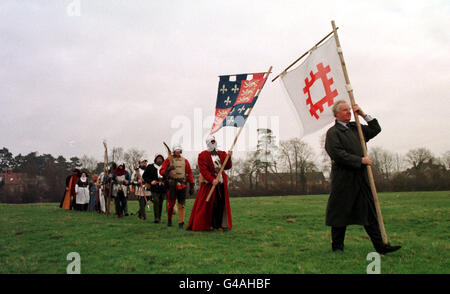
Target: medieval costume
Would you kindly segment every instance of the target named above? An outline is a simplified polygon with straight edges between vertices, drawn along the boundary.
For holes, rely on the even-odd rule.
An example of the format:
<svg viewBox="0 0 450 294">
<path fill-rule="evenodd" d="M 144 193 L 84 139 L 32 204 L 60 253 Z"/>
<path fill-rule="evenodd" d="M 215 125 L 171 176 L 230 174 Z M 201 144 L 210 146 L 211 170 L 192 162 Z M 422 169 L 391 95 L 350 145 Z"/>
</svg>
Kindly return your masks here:
<svg viewBox="0 0 450 294">
<path fill-rule="evenodd" d="M 66 180 L 65 191 L 64 195 L 60 202 L 60 208 L 62 208 L 68 210 L 75 209 L 75 200 L 76 196 L 75 189 L 76 183 L 78 182 L 79 176 L 79 170 L 77 169 L 73 169 L 72 174 L 72 175 L 67 176 Z"/>
<path fill-rule="evenodd" d="M 209 231 L 211 228 L 221 230 L 232 229 L 232 223 L 231 212 L 228 189 L 228 178 L 225 172 L 223 171 L 219 180 L 209 201 L 205 201 L 213 185 L 213 182 L 217 177 L 221 167 L 227 155 L 226 152 L 217 150 L 217 144 L 214 137 L 210 136 L 206 140 L 208 150 L 202 151 L 198 157 L 198 165 L 200 173 L 199 181 L 200 185 L 193 207 L 187 228 L 187 230 L 204 231 Z M 231 156 L 225 165 L 224 170 L 228 170 L 232 167 Z"/>
<path fill-rule="evenodd" d="M 116 215 L 116 212 L 115 197 L 113 194 L 113 179 L 114 175 L 113 173 L 117 168 L 117 164 L 113 161 L 108 169 L 106 175 L 106 177 L 104 177 L 104 186 L 105 208 L 106 214 L 109 215 L 111 214 L 111 202 L 113 202 L 113 215 Z"/>
<path fill-rule="evenodd" d="M 106 193 L 105 192 L 106 180 L 104 176 L 105 173 L 103 171 L 99 176 L 97 181 L 98 193 L 98 197 L 99 201 L 97 209 L 97 211 L 101 213 L 106 213 L 105 198 Z"/>
<path fill-rule="evenodd" d="M 186 197 L 187 183 L 190 184 L 189 194 L 192 195 L 194 191 L 194 183 L 193 174 L 188 160 L 181 156 L 182 150 L 180 144 L 173 147 L 173 155 L 171 155 L 164 161 L 160 171 L 160 175 L 165 176 L 167 180 L 168 188 L 168 226 L 172 226 L 172 219 L 173 209 L 177 200 L 178 204 L 178 218 L 179 228 L 183 228 L 184 224 L 185 201 Z"/>
<path fill-rule="evenodd" d="M 167 187 L 163 177 L 160 173 L 161 168 L 164 161 L 164 157 L 160 154 L 157 154 L 154 159 L 154 163 L 148 166 L 148 171 L 145 175 L 147 179 L 151 186 L 150 186 L 152 197 L 153 204 L 154 208 L 154 223 L 161 223 L 161 218 L 163 203 L 165 196 L 167 192 Z"/>
<path fill-rule="evenodd" d="M 98 206 L 99 199 L 98 194 L 98 190 L 97 181 L 98 177 L 96 174 L 92 177 L 91 182 L 89 185 L 89 192 L 90 198 L 89 200 L 88 211 L 94 211 L 96 210 L 96 206 Z"/>
<path fill-rule="evenodd" d="M 113 183 L 112 194 L 115 199 L 115 203 L 116 213 L 118 218 L 122 218 L 125 213 L 125 207 L 127 199 L 126 199 L 128 192 L 128 185 L 130 182 L 130 177 L 129 173 L 125 169 L 125 165 L 121 164 L 114 170 L 112 170 L 112 179 Z"/>
<path fill-rule="evenodd" d="M 138 217 L 141 219 L 146 220 L 146 216 L 145 207 L 150 200 L 150 191 L 148 191 L 147 186 L 148 184 L 145 178 L 147 167 L 147 160 L 142 160 L 139 167 L 135 169 L 132 177 L 133 179 L 133 184 L 135 187 L 135 194 L 138 198 L 139 206 Z"/>
<path fill-rule="evenodd" d="M 332 251 L 338 250 L 343 251 L 346 226 L 355 224 L 364 226 L 377 252 L 382 253 L 394 251 L 401 247 L 397 246 L 392 247 L 384 244 L 382 238 L 377 218 L 376 210 L 368 178 L 366 165 L 362 161 L 364 155 L 360 142 L 356 124 L 349 121 L 351 116 L 347 116 L 346 121 L 340 121 L 340 111 L 349 111 L 349 107 L 347 103 L 338 101 L 342 106 L 336 105 L 335 115 L 337 119 L 335 125 L 327 131 L 326 136 L 325 148 L 332 161 L 331 180 L 331 193 L 327 204 L 325 221 L 327 226 L 331 226 L 332 244 Z M 364 138 L 366 142 L 376 136 L 382 130 L 377 120 L 369 116 L 364 115 L 364 119 L 368 122 L 368 125 L 361 125 Z M 360 116 L 363 113 L 361 109 Z"/>
<path fill-rule="evenodd" d="M 76 196 L 76 204 L 78 208 L 78 210 L 86 211 L 87 210 L 90 198 L 89 191 L 89 184 L 88 179 L 86 173 L 82 173 L 82 174 L 77 183 L 75 188 Z"/>
</svg>

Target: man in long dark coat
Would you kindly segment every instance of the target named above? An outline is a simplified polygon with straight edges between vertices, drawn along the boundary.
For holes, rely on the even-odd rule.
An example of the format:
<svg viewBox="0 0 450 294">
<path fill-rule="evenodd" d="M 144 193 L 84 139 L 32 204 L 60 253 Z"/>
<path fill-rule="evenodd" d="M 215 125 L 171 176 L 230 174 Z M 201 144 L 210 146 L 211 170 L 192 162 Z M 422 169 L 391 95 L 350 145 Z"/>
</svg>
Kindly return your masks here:
<svg viewBox="0 0 450 294">
<path fill-rule="evenodd" d="M 326 212 L 326 225 L 331 226 L 332 246 L 333 251 L 339 250 L 343 251 L 346 226 L 354 224 L 363 225 L 377 252 L 383 254 L 398 250 L 402 246 L 393 246 L 383 243 L 377 219 L 376 209 L 371 191 L 367 173 L 366 166 L 371 164 L 370 157 L 364 157 L 355 122 L 350 122 L 352 112 L 349 105 L 344 101 L 337 101 L 333 107 L 333 111 L 336 118 L 336 124 L 328 130 L 326 136 L 325 148 L 332 161 L 331 180 L 331 194 L 328 201 Z M 358 105 L 354 105 L 355 112 L 366 120 L 369 125 L 361 125 L 366 143 L 382 130 L 377 120 L 365 114 Z"/>
</svg>

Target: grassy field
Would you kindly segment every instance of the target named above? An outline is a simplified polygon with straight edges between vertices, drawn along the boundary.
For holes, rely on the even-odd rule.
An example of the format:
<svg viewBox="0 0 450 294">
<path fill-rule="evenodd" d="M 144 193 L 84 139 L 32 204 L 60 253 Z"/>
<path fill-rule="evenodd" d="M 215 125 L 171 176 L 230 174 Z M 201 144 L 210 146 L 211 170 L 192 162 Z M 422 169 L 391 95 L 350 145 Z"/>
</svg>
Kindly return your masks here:
<svg viewBox="0 0 450 294">
<path fill-rule="evenodd" d="M 68 252 L 78 252 L 81 257 L 81 273 L 252 273 L 256 274 L 271 273 L 352 273 L 365 274 L 367 266 L 371 261 L 366 260 L 366 255 L 374 250 L 363 228 L 359 226 L 350 226 L 346 233 L 345 252 L 332 253 L 330 247 L 330 229 L 324 225 L 324 217 L 328 195 L 292 196 L 245 198 L 232 198 L 231 203 L 234 229 L 228 232 L 192 232 L 178 229 L 177 224 L 167 228 L 165 214 L 163 224 L 153 224 L 153 211 L 147 221 L 141 221 L 135 215 L 119 219 L 95 213 L 61 210 L 56 203 L 14 205 L 0 204 L 0 273 L 66 273 Z M 379 197 L 388 236 L 392 244 L 400 244 L 404 247 L 399 251 L 383 256 L 381 260 L 381 273 L 450 273 L 450 219 L 450 192 L 380 193 Z M 129 213 L 137 212 L 137 201 L 129 201 Z M 186 215 L 188 219 L 194 201 L 188 199 Z"/>
</svg>

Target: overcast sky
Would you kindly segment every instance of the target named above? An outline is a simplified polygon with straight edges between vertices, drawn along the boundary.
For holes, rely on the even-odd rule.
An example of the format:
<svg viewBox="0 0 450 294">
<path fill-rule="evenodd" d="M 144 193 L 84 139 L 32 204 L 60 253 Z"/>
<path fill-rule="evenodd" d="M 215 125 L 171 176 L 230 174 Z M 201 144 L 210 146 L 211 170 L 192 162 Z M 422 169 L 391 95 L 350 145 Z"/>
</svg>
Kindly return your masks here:
<svg viewBox="0 0 450 294">
<path fill-rule="evenodd" d="M 191 144 L 184 147 L 196 154 L 204 146 L 202 138 L 210 129 L 217 95 L 218 75 L 251 72 L 262 72 L 273 66 L 271 79 L 332 30 L 330 22 L 333 18 L 339 28 L 339 35 L 356 100 L 366 113 L 378 118 L 383 130 L 368 147 L 378 146 L 402 154 L 413 148 L 428 147 L 437 157 L 450 148 L 450 0 L 420 1 L 263 1 L 215 1 L 105 1 L 82 0 L 40 1 L 13 1 L 1 0 L 0 8 L 0 147 L 7 147 L 15 155 L 35 151 L 68 157 L 86 154 L 102 160 L 104 138 L 112 146 L 143 149 L 151 159 L 156 152 L 164 151 L 162 141 L 169 142 L 181 132 L 180 122 L 190 122 Z M 301 129 L 288 102 L 279 80 L 267 82 L 251 115 L 262 122 L 258 127 L 264 127 L 265 118 L 274 121 L 275 133 L 283 140 L 301 135 Z M 319 139 L 326 128 L 304 138 L 318 154 L 321 148 Z M 241 146 L 251 145 L 248 132 L 243 137 Z M 231 139 L 218 143 L 225 150 L 231 145 Z M 218 132 L 219 137 L 229 128 L 225 128 Z"/>
</svg>

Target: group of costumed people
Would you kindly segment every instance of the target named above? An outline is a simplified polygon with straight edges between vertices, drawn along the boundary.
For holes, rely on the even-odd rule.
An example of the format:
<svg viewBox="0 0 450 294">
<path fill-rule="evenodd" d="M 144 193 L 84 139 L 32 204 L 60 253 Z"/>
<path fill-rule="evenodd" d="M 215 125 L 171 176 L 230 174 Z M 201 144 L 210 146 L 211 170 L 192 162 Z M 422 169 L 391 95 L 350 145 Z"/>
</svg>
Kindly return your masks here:
<svg viewBox="0 0 450 294">
<path fill-rule="evenodd" d="M 178 215 L 178 227 L 182 229 L 185 227 L 185 206 L 188 192 L 191 197 L 194 193 L 195 184 L 191 166 L 188 160 L 182 156 L 182 149 L 181 145 L 175 145 L 167 158 L 160 154 L 155 155 L 154 164 L 148 164 L 148 160 L 141 160 L 138 167 L 130 174 L 125 168 L 125 164 L 117 165 L 113 162 L 107 172 L 99 175 L 94 174 L 90 179 L 88 174 L 75 168 L 66 179 L 66 187 L 64 195 L 60 203 L 60 207 L 68 210 L 93 211 L 109 214 L 109 198 L 114 200 L 115 215 L 119 218 L 128 215 L 127 197 L 132 189 L 139 202 L 138 219 L 147 220 L 145 207 L 150 208 L 150 202 L 153 203 L 154 217 L 154 223 L 162 223 L 163 200 L 167 200 L 167 225 L 172 226 L 172 218 L 176 211 Z M 224 151 L 217 150 L 217 143 L 212 135 L 206 139 L 207 149 L 198 155 L 198 165 L 200 173 L 199 180 L 200 185 L 186 230 L 202 231 L 214 229 L 222 231 L 232 229 L 232 222 L 228 188 L 228 178 L 225 171 L 232 167 L 231 155 L 233 151 L 228 151 L 229 157 L 220 176 L 218 176 L 227 155 Z M 207 202 L 208 194 L 214 186 L 214 190 Z"/>
<path fill-rule="evenodd" d="M 89 181 L 88 172 L 82 172 L 78 169 L 73 169 L 72 174 L 66 178 L 66 190 L 63 198 L 60 203 L 60 207 L 67 209 L 72 209 L 82 211 L 101 211 L 101 203 L 97 193 L 98 189 L 98 175 L 94 174 Z"/>
<path fill-rule="evenodd" d="M 381 233 L 375 205 L 367 174 L 367 166 L 372 164 L 370 157 L 364 156 L 355 122 L 350 122 L 352 111 L 347 102 L 342 100 L 335 103 L 332 110 L 336 119 L 335 124 L 326 132 L 325 149 L 332 161 L 331 178 L 331 192 L 326 209 L 325 224 L 331 227 L 331 251 L 343 251 L 346 229 L 350 225 L 360 225 L 364 227 L 377 253 L 385 254 L 399 250 L 401 246 L 384 243 Z M 148 167 L 145 159 L 134 173 L 133 182 L 137 185 L 136 194 L 139 198 L 139 217 L 145 219 L 145 208 L 148 196 L 155 205 L 155 222 L 161 222 L 162 202 L 166 196 L 168 200 L 167 218 L 169 227 L 172 225 L 172 217 L 175 205 L 177 202 L 179 227 L 184 228 L 184 217 L 186 194 L 194 195 L 194 180 L 189 161 L 183 157 L 181 147 L 177 146 L 166 160 L 162 155 L 155 156 L 155 163 Z M 232 167 L 231 156 L 233 151 L 226 152 L 217 150 L 217 144 L 213 135 L 206 139 L 207 149 L 198 154 L 199 181 L 200 185 L 186 229 L 196 231 L 233 229 L 228 189 L 228 178 L 225 171 Z M 86 173 L 79 174 L 75 173 L 67 179 L 66 197 L 61 201 L 61 207 L 72 207 L 79 210 L 92 210 L 95 205 L 91 203 L 99 182 L 94 176 L 89 186 Z M 112 193 L 116 200 L 116 212 L 120 218 L 126 208 L 126 193 L 130 178 L 123 165 L 112 169 L 106 178 L 104 188 L 109 183 L 113 184 Z M 368 124 L 360 126 L 365 143 L 375 137 L 381 130 L 378 120 L 365 113 L 357 104 L 352 106 L 355 114 L 361 116 Z M 211 189 L 215 189 L 210 196 Z"/>
<path fill-rule="evenodd" d="M 106 198 L 111 186 L 111 195 L 115 202 L 115 213 L 121 218 L 124 214 L 128 216 L 127 209 L 127 203 L 126 199 L 128 190 L 128 185 L 130 182 L 130 176 L 123 163 L 118 166 L 113 162 L 108 172 L 108 177 L 105 177 L 103 171 L 100 175 L 94 174 L 90 178 L 87 172 L 80 170 L 76 168 L 72 170 L 72 174 L 66 177 L 66 182 L 65 193 L 60 203 L 60 207 L 68 210 L 89 211 L 96 211 L 102 213 L 107 213 L 107 202 Z M 108 183 L 112 183 L 115 182 L 108 187 Z"/>
</svg>

